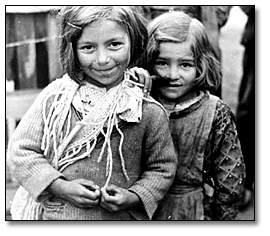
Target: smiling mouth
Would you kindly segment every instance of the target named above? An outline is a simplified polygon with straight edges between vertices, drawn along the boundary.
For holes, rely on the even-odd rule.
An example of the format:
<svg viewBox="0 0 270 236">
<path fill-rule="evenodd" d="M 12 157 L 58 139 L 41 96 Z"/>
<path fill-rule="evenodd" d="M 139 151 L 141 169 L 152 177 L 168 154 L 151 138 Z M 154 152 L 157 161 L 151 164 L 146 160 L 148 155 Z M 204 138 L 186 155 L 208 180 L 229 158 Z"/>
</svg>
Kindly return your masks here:
<svg viewBox="0 0 270 236">
<path fill-rule="evenodd" d="M 163 86 L 167 87 L 176 88 L 183 86 L 180 84 L 164 84 Z"/>
<path fill-rule="evenodd" d="M 116 67 L 111 67 L 113 68 L 105 69 L 96 69 L 92 68 L 92 71 L 96 74 L 100 76 L 108 76 L 112 73 L 113 73 Z"/>
<path fill-rule="evenodd" d="M 91 69 L 93 70 L 100 73 L 105 72 L 111 71 L 111 70 L 115 68 L 116 67 L 111 67 L 113 68 L 103 69 Z"/>
</svg>

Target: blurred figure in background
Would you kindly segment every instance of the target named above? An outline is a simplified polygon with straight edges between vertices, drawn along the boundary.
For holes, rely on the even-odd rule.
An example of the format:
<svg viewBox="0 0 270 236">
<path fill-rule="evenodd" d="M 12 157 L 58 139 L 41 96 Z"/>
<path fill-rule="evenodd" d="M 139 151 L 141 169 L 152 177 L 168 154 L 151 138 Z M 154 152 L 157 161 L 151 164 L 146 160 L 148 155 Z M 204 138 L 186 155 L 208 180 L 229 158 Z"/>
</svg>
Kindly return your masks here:
<svg viewBox="0 0 270 236">
<path fill-rule="evenodd" d="M 246 166 L 246 172 L 245 193 L 243 201 L 241 208 L 244 209 L 249 206 L 252 201 L 253 195 L 253 186 L 255 178 L 255 111 L 255 5 L 249 6 L 239 6 L 247 16 L 248 18 L 242 37 L 241 43 L 245 49 L 243 59 L 243 75 L 239 89 L 238 106 L 236 115 L 237 127 L 242 148 L 244 158 Z"/>
<path fill-rule="evenodd" d="M 194 5 L 172 6 L 143 6 L 145 17 L 149 20 L 151 20 L 163 13 L 169 11 L 182 11 L 191 16 L 197 19 L 202 22 L 205 28 L 208 38 L 214 49 L 215 55 L 220 62 L 221 60 L 221 50 L 219 46 L 219 42 L 220 30 L 226 23 L 229 17 L 231 6 L 206 6 Z M 209 91 L 213 94 L 221 98 L 222 96 L 222 92 L 221 90 L 222 82 L 217 89 Z"/>
</svg>

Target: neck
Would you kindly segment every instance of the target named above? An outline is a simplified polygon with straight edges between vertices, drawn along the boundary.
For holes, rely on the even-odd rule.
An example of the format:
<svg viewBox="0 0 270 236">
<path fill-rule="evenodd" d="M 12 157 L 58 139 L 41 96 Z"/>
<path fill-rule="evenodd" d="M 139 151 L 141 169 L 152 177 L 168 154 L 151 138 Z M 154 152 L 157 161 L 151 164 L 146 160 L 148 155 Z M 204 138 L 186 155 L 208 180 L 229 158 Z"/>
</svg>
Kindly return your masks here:
<svg viewBox="0 0 270 236">
<path fill-rule="evenodd" d="M 123 76 L 122 79 L 119 79 L 110 84 L 106 85 L 108 84 L 103 84 L 96 80 L 86 75 L 84 76 L 84 80 L 93 85 L 101 88 L 106 88 L 107 91 L 112 88 L 117 86 L 118 85 L 123 81 Z"/>
<path fill-rule="evenodd" d="M 165 108 L 170 109 L 174 109 L 178 104 L 183 103 L 190 101 L 200 95 L 199 94 L 197 91 L 192 91 L 187 94 L 183 96 L 176 99 L 170 100 L 162 96 L 158 95 L 158 99 Z"/>
</svg>

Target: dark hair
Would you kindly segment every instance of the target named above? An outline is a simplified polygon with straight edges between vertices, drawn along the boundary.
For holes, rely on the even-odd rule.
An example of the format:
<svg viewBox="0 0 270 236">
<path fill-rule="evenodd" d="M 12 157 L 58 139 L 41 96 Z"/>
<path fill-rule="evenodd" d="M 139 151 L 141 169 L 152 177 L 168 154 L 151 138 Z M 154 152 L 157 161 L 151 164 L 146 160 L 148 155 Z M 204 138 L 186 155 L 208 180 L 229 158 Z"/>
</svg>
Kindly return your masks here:
<svg viewBox="0 0 270 236">
<path fill-rule="evenodd" d="M 216 57 L 212 46 L 205 31 L 204 27 L 200 21 L 180 11 L 176 11 L 172 12 L 168 12 L 161 15 L 156 18 L 150 23 L 148 28 L 149 38 L 147 49 L 147 68 L 152 75 L 153 71 L 153 64 L 159 53 L 159 46 L 161 42 L 173 42 L 180 43 L 188 41 L 191 43 L 191 50 L 193 54 L 197 71 L 196 78 L 196 86 L 204 90 L 204 89 L 217 88 L 221 82 L 222 72 L 220 63 Z"/>
<path fill-rule="evenodd" d="M 146 47 L 148 39 L 148 35 L 146 27 L 146 22 L 139 10 L 139 7 L 127 6 L 65 6 L 59 11 L 60 39 L 60 60 L 64 70 L 74 80 L 78 82 L 82 81 L 82 73 L 76 55 L 75 45 L 80 36 L 85 26 L 103 20 L 110 20 L 116 22 L 121 25 L 128 35 L 131 43 L 131 55 L 129 67 L 135 66 L 139 59 L 146 51 Z"/>
</svg>

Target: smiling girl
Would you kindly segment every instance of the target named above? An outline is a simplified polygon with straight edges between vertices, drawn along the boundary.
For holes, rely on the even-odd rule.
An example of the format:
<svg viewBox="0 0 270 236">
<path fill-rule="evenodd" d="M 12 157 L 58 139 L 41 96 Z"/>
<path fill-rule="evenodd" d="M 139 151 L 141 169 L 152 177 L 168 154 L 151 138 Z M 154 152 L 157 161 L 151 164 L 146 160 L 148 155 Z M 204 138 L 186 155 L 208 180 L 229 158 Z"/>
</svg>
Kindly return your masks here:
<svg viewBox="0 0 270 236">
<path fill-rule="evenodd" d="M 127 34 L 119 24 L 113 21 L 105 21 L 101 23 L 97 23 L 86 26 L 80 38 L 76 44 L 76 51 L 79 63 L 80 63 L 81 67 L 85 74 L 85 78 L 87 81 L 100 87 L 105 87 L 108 89 L 117 85 L 122 81 L 124 72 L 129 64 L 130 58 L 129 54 L 131 45 Z"/>
<path fill-rule="evenodd" d="M 169 116 L 171 133 L 178 156 L 178 166 L 176 176 L 170 190 L 154 215 L 154 219 L 159 220 L 234 220 L 238 212 L 238 205 L 241 199 L 245 177 L 245 168 L 240 145 L 235 125 L 234 116 L 229 107 L 218 98 L 210 94 L 208 90 L 219 85 L 221 77 L 221 70 L 220 65 L 214 54 L 213 49 L 209 42 L 203 26 L 199 21 L 190 17 L 186 13 L 176 12 L 165 13 L 152 21 L 149 26 L 149 41 L 147 51 L 147 68 L 150 74 L 157 76 L 153 83 L 152 94 L 165 108 Z"/>
<path fill-rule="evenodd" d="M 59 12 L 61 31 L 60 49 L 61 61 L 66 74 L 61 79 L 57 79 L 45 88 L 21 121 L 9 143 L 8 165 L 21 186 L 14 199 L 11 212 L 13 219 L 72 220 L 145 220 L 151 219 L 159 203 L 171 185 L 175 174 L 177 161 L 170 134 L 166 114 L 162 107 L 153 100 L 145 100 L 141 89 L 131 81 L 129 68 L 135 65 L 137 60 L 146 49 L 147 31 L 140 15 L 134 7 L 110 6 L 67 6 Z M 23 200 L 23 196 L 27 196 L 26 200 L 31 199 L 36 209 L 26 216 L 19 210 Z"/>
</svg>

